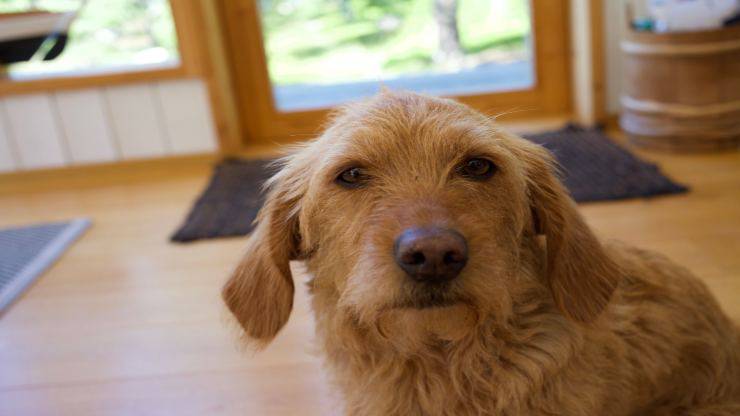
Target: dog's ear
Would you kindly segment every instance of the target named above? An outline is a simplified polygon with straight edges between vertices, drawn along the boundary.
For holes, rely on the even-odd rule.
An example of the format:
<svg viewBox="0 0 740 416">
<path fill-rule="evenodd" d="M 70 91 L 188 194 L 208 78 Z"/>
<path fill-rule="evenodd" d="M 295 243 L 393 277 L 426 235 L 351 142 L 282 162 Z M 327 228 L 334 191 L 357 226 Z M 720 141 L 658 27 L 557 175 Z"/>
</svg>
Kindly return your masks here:
<svg viewBox="0 0 740 416">
<path fill-rule="evenodd" d="M 245 255 L 222 290 L 222 297 L 250 340 L 261 346 L 270 342 L 287 321 L 293 306 L 294 285 L 288 261 L 298 258 L 299 253 L 300 239 L 298 219 L 299 204 L 304 192 L 305 180 L 308 173 L 288 160 L 282 170 L 269 180 L 267 185 L 269 190 L 264 204 L 258 216 L 256 228 L 249 238 Z"/>
<path fill-rule="evenodd" d="M 568 317 L 575 321 L 587 323 L 593 321 L 605 308 L 618 284 L 621 272 L 616 262 L 608 256 L 601 244 L 578 212 L 575 204 L 568 192 L 556 176 L 556 163 L 548 151 L 537 145 L 527 143 L 522 145 L 523 151 L 520 155 L 525 164 L 532 215 L 532 226 L 536 233 L 546 236 L 547 252 L 547 279 L 554 300 L 559 309 Z"/>
</svg>

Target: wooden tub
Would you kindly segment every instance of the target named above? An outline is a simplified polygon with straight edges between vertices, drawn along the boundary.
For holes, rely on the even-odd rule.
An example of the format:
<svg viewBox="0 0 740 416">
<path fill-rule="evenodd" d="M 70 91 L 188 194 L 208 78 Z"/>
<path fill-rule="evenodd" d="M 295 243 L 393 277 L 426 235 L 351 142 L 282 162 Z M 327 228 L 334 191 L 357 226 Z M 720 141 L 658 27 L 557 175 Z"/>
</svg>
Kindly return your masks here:
<svg viewBox="0 0 740 416">
<path fill-rule="evenodd" d="M 737 149 L 740 142 L 740 25 L 712 31 L 659 34 L 630 31 L 621 46 L 625 59 L 625 93 L 621 98 L 623 111 L 620 122 L 622 128 L 636 144 L 648 147 L 679 151 L 700 151 L 726 149 Z"/>
</svg>

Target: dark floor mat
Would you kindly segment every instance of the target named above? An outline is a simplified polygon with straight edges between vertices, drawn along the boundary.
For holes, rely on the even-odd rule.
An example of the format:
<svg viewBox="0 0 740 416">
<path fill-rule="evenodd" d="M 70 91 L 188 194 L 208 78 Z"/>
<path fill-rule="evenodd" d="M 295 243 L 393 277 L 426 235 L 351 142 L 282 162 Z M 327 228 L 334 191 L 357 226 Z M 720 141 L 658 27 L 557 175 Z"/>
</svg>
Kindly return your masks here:
<svg viewBox="0 0 740 416">
<path fill-rule="evenodd" d="M 682 193 L 688 191 L 687 187 L 676 183 L 662 174 L 656 165 L 642 160 L 614 142 L 600 130 L 583 128 L 575 126 L 568 126 L 560 130 L 525 136 L 526 138 L 547 148 L 554 154 L 562 169 L 564 183 L 577 202 L 587 202 L 651 197 L 660 195 Z"/>
<path fill-rule="evenodd" d="M 612 141 L 599 130 L 568 126 L 560 130 L 531 135 L 527 138 L 548 148 L 556 157 L 562 167 L 564 182 L 576 201 L 584 202 L 646 197 L 686 192 L 687 188 L 670 180 L 661 173 L 656 165 L 643 161 Z M 218 164 L 208 187 L 195 204 L 182 227 L 172 237 L 172 241 L 184 242 L 207 238 L 244 235 L 251 231 L 253 221 L 262 203 L 261 185 L 271 172 L 268 165 L 271 161 L 259 160 L 227 160 Z"/>
</svg>

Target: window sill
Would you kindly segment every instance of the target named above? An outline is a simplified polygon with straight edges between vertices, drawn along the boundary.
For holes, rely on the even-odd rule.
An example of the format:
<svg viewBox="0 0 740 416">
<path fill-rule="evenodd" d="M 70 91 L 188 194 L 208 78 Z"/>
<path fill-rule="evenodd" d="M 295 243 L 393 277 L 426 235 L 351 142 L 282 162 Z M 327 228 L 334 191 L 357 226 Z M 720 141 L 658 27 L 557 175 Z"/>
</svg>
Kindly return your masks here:
<svg viewBox="0 0 740 416">
<path fill-rule="evenodd" d="M 186 78 L 197 75 L 188 70 L 181 64 L 166 64 L 157 66 L 130 68 L 119 68 L 106 72 L 71 72 L 54 74 L 47 77 L 41 77 L 14 79 L 10 78 L 0 79 L 0 97 L 4 96 L 35 93 L 46 92 L 61 90 L 90 88 L 138 82 L 148 82 L 171 79 Z"/>
</svg>

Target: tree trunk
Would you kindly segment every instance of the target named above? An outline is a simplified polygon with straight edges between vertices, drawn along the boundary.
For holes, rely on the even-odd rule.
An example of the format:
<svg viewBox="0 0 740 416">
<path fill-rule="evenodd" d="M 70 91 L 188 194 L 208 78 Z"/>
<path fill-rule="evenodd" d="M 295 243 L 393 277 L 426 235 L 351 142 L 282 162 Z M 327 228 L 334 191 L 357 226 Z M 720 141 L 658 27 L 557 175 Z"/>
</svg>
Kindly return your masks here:
<svg viewBox="0 0 740 416">
<path fill-rule="evenodd" d="M 339 0 L 339 7 L 342 14 L 345 20 L 350 22 L 355 21 L 355 15 L 349 0 Z"/>
<path fill-rule="evenodd" d="M 460 42 L 457 21 L 457 0 L 435 0 L 434 5 L 434 15 L 439 28 L 439 50 L 434 60 L 446 67 L 454 67 L 459 65 L 462 60 L 464 54 Z"/>
</svg>

